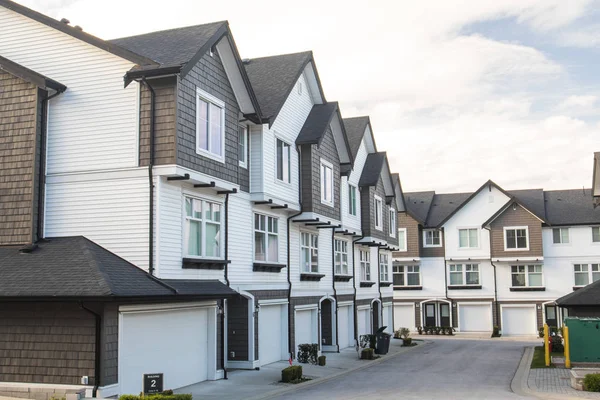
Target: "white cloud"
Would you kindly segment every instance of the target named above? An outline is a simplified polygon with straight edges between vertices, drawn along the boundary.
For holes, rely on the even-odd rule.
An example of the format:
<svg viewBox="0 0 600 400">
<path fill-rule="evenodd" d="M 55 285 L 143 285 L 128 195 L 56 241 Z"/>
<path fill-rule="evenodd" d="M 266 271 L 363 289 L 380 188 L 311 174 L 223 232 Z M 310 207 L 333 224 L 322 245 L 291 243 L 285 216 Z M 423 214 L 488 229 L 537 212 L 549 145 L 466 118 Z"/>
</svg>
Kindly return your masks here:
<svg viewBox="0 0 600 400">
<path fill-rule="evenodd" d="M 561 45 L 567 47 L 596 48 L 600 46 L 600 25 L 589 25 L 591 26 L 579 27 L 569 29 L 559 33 L 557 42 Z"/>
</svg>

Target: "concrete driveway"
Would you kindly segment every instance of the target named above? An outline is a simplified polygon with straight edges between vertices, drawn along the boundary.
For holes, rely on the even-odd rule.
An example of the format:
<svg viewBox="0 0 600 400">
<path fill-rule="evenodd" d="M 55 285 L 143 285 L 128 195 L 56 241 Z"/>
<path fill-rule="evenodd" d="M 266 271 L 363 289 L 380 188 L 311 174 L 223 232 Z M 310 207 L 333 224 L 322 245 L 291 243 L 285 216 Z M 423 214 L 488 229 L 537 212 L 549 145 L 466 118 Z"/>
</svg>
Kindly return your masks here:
<svg viewBox="0 0 600 400">
<path fill-rule="evenodd" d="M 356 371 L 329 381 L 277 397 L 279 399 L 396 399 L 400 398 L 405 399 L 523 399 L 511 391 L 510 385 L 524 351 L 524 347 L 533 345 L 537 342 L 506 341 L 502 340 L 463 340 L 462 339 L 438 339 L 399 356 L 362 370 Z"/>
</svg>

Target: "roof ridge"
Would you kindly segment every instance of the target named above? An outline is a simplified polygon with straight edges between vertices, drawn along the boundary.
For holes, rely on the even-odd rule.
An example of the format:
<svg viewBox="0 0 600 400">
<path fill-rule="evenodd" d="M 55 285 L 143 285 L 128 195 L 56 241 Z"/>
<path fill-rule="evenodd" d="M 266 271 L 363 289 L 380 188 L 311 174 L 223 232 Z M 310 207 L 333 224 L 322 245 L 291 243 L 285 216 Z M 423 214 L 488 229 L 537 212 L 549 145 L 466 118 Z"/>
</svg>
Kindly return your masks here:
<svg viewBox="0 0 600 400">
<path fill-rule="evenodd" d="M 88 261 L 94 272 L 102 278 L 97 281 L 99 288 L 100 286 L 107 295 L 114 295 L 113 291 L 111 287 L 109 278 L 105 271 L 100 267 L 100 263 L 97 258 L 97 256 L 89 244 L 98 246 L 93 242 L 84 236 L 76 236 L 82 248 L 82 252 L 87 255 L 89 259 Z"/>
<path fill-rule="evenodd" d="M 133 38 L 137 38 L 148 35 L 183 30 L 200 27 L 212 25 L 227 24 L 228 26 L 228 20 L 223 20 L 219 21 L 211 22 L 208 23 L 191 25 L 182 27 L 172 28 L 154 31 L 138 34 L 121 37 L 113 38 L 105 41 L 110 42 L 127 39 Z"/>
<path fill-rule="evenodd" d="M 285 56 L 302 55 L 308 55 L 312 56 L 313 54 L 312 50 L 307 50 L 305 51 L 296 52 L 292 53 L 278 54 L 269 56 L 253 57 L 251 57 L 247 58 L 251 61 L 258 60 L 262 60 L 270 58 L 285 57 Z"/>
</svg>

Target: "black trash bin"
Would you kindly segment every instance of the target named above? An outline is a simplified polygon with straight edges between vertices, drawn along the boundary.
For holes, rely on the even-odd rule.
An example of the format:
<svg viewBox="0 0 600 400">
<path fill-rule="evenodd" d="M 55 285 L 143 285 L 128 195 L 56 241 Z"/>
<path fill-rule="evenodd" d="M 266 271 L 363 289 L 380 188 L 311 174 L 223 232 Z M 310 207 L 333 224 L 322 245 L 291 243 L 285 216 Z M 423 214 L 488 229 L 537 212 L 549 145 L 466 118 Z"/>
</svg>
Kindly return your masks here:
<svg viewBox="0 0 600 400">
<path fill-rule="evenodd" d="M 376 331 L 376 346 L 375 353 L 383 355 L 388 353 L 389 349 L 390 341 L 392 335 L 385 332 L 384 331 L 388 326 L 383 326 Z"/>
</svg>

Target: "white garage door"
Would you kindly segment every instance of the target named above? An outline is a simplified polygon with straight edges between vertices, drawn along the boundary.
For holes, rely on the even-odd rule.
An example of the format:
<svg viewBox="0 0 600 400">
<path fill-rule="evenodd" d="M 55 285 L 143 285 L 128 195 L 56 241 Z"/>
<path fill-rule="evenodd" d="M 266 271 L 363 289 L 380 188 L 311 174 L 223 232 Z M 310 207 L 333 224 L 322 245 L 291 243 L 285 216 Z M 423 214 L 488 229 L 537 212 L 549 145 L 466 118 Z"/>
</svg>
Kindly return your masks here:
<svg viewBox="0 0 600 400">
<path fill-rule="evenodd" d="M 383 325 L 381 326 L 386 326 L 385 332 L 392 334 L 393 333 L 392 318 L 392 307 L 390 306 L 384 306 L 383 309 Z"/>
<path fill-rule="evenodd" d="M 353 338 L 354 336 L 353 329 L 354 331 L 353 322 L 353 314 L 351 306 L 341 306 L 338 310 L 338 328 L 339 344 L 340 350 L 347 347 L 354 346 L 354 342 Z"/>
<path fill-rule="evenodd" d="M 415 314 L 413 304 L 394 304 L 394 330 L 397 330 L 401 328 L 409 328 L 412 332 L 415 328 Z"/>
<path fill-rule="evenodd" d="M 527 306 L 525 307 L 502 307 L 502 335 L 536 335 L 536 309 L 532 306 Z"/>
<path fill-rule="evenodd" d="M 359 335 L 371 334 L 370 313 L 369 309 L 365 309 L 363 310 L 358 310 L 358 329 Z"/>
<path fill-rule="evenodd" d="M 492 308 L 491 304 L 458 304 L 458 312 L 459 322 L 458 327 L 461 332 L 485 332 L 492 331 Z"/>
<path fill-rule="evenodd" d="M 282 305 L 261 305 L 259 313 L 259 329 L 258 333 L 259 339 L 259 359 L 261 365 L 269 364 L 283 359 L 283 326 Z"/>
<path fill-rule="evenodd" d="M 164 389 L 175 389 L 208 379 L 208 329 L 215 329 L 215 325 L 209 326 L 208 319 L 209 310 L 214 313 L 214 308 L 193 308 L 189 309 L 123 313 L 120 342 L 119 373 L 119 379 L 121 394 L 139 394 L 143 389 L 142 381 L 143 374 L 154 373 L 164 373 Z M 216 342 L 210 345 L 216 348 Z"/>
<path fill-rule="evenodd" d="M 316 309 L 314 310 L 296 310 L 295 327 L 295 340 L 296 348 L 301 344 L 308 344 L 317 343 Z"/>
</svg>

